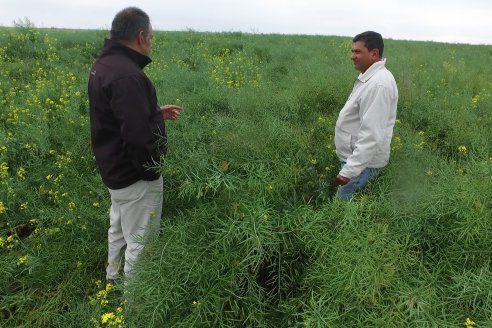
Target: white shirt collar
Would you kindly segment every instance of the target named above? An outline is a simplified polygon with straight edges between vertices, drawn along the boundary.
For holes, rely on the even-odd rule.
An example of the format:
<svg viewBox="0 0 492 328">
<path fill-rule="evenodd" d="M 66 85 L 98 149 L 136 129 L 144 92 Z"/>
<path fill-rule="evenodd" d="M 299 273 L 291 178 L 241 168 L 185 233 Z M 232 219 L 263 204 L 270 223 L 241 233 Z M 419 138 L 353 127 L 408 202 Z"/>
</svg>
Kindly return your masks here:
<svg viewBox="0 0 492 328">
<path fill-rule="evenodd" d="M 365 83 L 366 82 L 380 69 L 385 67 L 386 59 L 387 58 L 384 58 L 379 61 L 372 64 L 364 73 L 360 73 L 358 77 L 358 80 Z"/>
</svg>

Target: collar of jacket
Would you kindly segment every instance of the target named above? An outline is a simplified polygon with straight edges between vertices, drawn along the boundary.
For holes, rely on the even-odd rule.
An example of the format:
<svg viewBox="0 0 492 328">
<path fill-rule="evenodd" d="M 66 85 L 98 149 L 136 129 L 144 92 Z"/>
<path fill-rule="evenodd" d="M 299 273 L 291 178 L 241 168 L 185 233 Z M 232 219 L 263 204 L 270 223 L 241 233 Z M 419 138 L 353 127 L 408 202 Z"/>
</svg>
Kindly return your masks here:
<svg viewBox="0 0 492 328">
<path fill-rule="evenodd" d="M 359 74 L 358 79 L 360 81 L 364 83 L 368 81 L 377 71 L 384 67 L 385 67 L 386 59 L 387 58 L 383 58 L 383 59 L 379 61 L 372 64 L 363 74 Z"/>
<path fill-rule="evenodd" d="M 116 53 L 120 53 L 130 58 L 142 69 L 153 61 L 149 57 L 138 52 L 118 42 L 108 38 L 104 39 L 103 55 L 113 54 Z"/>
</svg>

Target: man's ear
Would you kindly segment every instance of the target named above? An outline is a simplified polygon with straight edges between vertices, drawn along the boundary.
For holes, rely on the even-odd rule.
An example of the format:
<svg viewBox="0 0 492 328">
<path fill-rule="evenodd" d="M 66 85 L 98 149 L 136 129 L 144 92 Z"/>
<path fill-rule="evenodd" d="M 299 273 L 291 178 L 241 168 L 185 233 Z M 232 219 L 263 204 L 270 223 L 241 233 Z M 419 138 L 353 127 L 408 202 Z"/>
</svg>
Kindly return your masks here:
<svg viewBox="0 0 492 328">
<path fill-rule="evenodd" d="M 144 30 L 142 30 L 138 32 L 137 37 L 138 44 L 142 44 L 145 43 L 145 35 L 143 31 Z"/>
<path fill-rule="evenodd" d="M 371 53 L 374 58 L 379 59 L 380 57 L 379 49 L 375 48 L 372 51 L 371 49 Z"/>
</svg>

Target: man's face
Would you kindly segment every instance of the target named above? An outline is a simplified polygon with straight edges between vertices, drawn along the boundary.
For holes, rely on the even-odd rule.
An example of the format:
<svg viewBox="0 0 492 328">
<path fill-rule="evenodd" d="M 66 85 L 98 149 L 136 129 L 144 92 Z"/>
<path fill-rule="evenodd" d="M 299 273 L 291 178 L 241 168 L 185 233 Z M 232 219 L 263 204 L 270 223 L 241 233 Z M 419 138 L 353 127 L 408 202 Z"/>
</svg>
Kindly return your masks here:
<svg viewBox="0 0 492 328">
<path fill-rule="evenodd" d="M 153 30 L 151 25 L 149 25 L 149 30 L 146 34 L 145 32 L 143 38 L 142 36 L 142 41 L 140 45 L 141 51 L 142 54 L 149 56 L 151 50 L 152 44 L 153 34 Z"/>
<path fill-rule="evenodd" d="M 379 49 L 374 49 L 370 51 L 366 48 L 364 41 L 357 41 L 352 44 L 352 53 L 351 58 L 354 64 L 354 67 L 362 73 L 363 73 L 374 63 L 380 60 L 379 53 Z"/>
</svg>

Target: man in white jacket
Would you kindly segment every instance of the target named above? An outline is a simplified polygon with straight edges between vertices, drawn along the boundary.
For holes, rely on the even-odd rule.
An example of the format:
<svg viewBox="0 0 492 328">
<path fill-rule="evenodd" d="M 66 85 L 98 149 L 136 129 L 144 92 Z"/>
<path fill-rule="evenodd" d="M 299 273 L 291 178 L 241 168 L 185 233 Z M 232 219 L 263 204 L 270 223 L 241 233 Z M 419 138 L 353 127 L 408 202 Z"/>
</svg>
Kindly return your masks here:
<svg viewBox="0 0 492 328">
<path fill-rule="evenodd" d="M 353 89 L 346 103 L 339 114 L 335 130 L 335 143 L 337 155 L 342 165 L 341 169 L 336 178 L 336 183 L 338 187 L 337 195 L 343 200 L 350 200 L 357 191 L 366 186 L 371 179 L 375 178 L 382 168 L 387 165 L 390 155 L 390 147 L 396 115 L 398 96 L 398 91 L 394 77 L 385 66 L 386 60 L 383 56 L 384 44 L 381 34 L 374 32 L 368 31 L 357 35 L 353 39 L 351 58 L 355 67 L 360 73 L 354 84 Z"/>
</svg>

